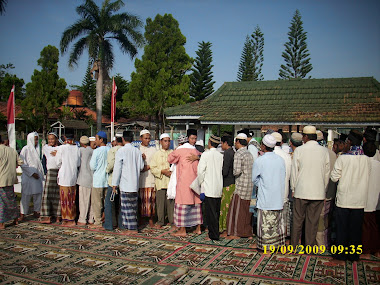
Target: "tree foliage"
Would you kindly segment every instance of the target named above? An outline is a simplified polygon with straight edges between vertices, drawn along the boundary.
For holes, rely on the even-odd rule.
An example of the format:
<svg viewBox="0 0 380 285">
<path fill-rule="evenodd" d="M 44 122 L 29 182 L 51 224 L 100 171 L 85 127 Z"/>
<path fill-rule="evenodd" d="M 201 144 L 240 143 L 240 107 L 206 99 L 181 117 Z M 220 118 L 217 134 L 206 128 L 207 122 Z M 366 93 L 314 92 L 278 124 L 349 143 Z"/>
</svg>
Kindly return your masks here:
<svg viewBox="0 0 380 285">
<path fill-rule="evenodd" d="M 212 68 L 212 53 L 211 48 L 212 44 L 209 42 L 205 42 L 203 41 L 198 44 L 199 49 L 196 52 L 197 56 L 195 60 L 195 64 L 191 70 L 194 72 L 190 75 L 191 84 L 190 82 L 190 96 L 197 101 L 201 100 L 212 94 L 214 90 L 213 86 L 216 81 L 212 81 L 213 77 Z"/>
<path fill-rule="evenodd" d="M 123 53 L 129 54 L 132 59 L 137 53 L 137 48 L 143 45 L 143 37 L 139 30 L 142 25 L 141 20 L 136 16 L 125 12 L 117 13 L 124 5 L 123 1 L 119 0 L 111 2 L 111 0 L 105 0 L 100 9 L 93 0 L 86 0 L 85 3 L 77 7 L 76 10 L 80 18 L 79 20 L 65 30 L 62 36 L 60 44 L 61 52 L 63 53 L 67 52 L 69 46 L 75 39 L 79 40 L 74 44 L 70 53 L 69 66 L 77 65 L 79 59 L 85 49 L 88 51 L 90 58 L 94 64 L 97 81 L 96 88 L 97 129 L 101 130 L 101 123 L 103 99 L 103 81 L 108 79 L 108 72 L 112 69 L 114 62 L 114 55 L 112 42 L 116 41 Z"/>
<path fill-rule="evenodd" d="M 59 78 L 58 71 L 59 51 L 55 46 L 48 45 L 41 51 L 40 56 L 37 62 L 41 69 L 42 70 L 35 70 L 31 78 L 31 82 L 26 85 L 26 97 L 22 103 L 22 112 L 24 117 L 33 130 L 42 131 L 44 137 L 49 126 L 49 118 L 50 116 L 59 112 L 59 108 L 65 99 L 67 99 L 69 92 L 66 88 L 66 83 L 63 78 Z"/>
<path fill-rule="evenodd" d="M 253 81 L 264 80 L 262 73 L 262 69 L 264 58 L 263 54 L 264 48 L 264 35 L 261 31 L 260 27 L 257 25 L 254 31 L 250 36 L 247 35 L 244 45 L 239 65 L 237 80 L 240 81 Z"/>
<path fill-rule="evenodd" d="M 8 0 L 0 0 L 0 15 L 3 15 L 5 12 L 5 8 L 7 4 Z"/>
<path fill-rule="evenodd" d="M 313 69 L 312 65 L 310 62 L 310 55 L 308 50 L 306 41 L 307 39 L 307 32 L 304 31 L 303 27 L 303 23 L 301 19 L 301 15 L 298 9 L 297 9 L 294 15 L 289 28 L 288 37 L 288 42 L 284 43 L 285 51 L 281 54 L 285 61 L 285 65 L 281 65 L 279 73 L 280 79 L 305 78 L 309 72 Z"/>
<path fill-rule="evenodd" d="M 136 71 L 131 74 L 131 81 L 128 92 L 124 97 L 124 104 L 130 111 L 132 115 L 147 115 L 155 118 L 158 127 L 161 118 L 163 121 L 164 108 L 185 103 L 189 98 L 189 88 L 190 80 L 186 72 L 191 68 L 192 60 L 187 53 L 184 46 L 186 42 L 185 36 L 181 33 L 178 22 L 171 14 L 160 15 L 158 14 L 153 21 L 151 18 L 147 18 L 145 29 L 145 38 L 147 42 L 142 59 L 135 59 L 135 65 Z M 161 125 L 161 131 L 165 128 Z M 155 135 L 158 136 L 158 128 Z"/>
<path fill-rule="evenodd" d="M 20 103 L 20 101 L 24 99 L 25 95 L 25 89 L 23 88 L 24 84 L 24 80 L 11 73 L 11 70 L 15 68 L 14 67 L 13 64 L 9 63 L 5 65 L 3 64 L 0 65 L 0 101 L 7 101 L 8 99 L 13 85 L 15 85 L 15 94 L 16 104 Z"/>
<path fill-rule="evenodd" d="M 91 70 L 91 63 L 89 62 L 84 79 L 82 80 L 82 84 L 79 88 L 83 95 L 83 98 L 84 106 L 94 110 L 96 106 L 96 82 L 97 81 L 92 78 L 90 70 Z"/>
</svg>

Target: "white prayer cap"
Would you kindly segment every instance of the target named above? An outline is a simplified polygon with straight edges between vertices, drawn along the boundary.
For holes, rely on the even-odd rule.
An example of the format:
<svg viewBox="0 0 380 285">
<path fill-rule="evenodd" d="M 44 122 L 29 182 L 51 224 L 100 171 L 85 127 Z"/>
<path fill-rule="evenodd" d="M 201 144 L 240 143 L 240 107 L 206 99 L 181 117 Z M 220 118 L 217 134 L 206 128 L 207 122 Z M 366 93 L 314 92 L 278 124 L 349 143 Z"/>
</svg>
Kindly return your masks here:
<svg viewBox="0 0 380 285">
<path fill-rule="evenodd" d="M 96 138 L 94 137 L 89 137 L 89 141 L 92 142 L 90 141 L 95 141 Z"/>
<path fill-rule="evenodd" d="M 145 129 L 141 131 L 140 132 L 140 136 L 143 136 L 145 134 L 149 134 L 151 133 L 147 130 Z"/>
<path fill-rule="evenodd" d="M 270 148 L 274 148 L 276 144 L 276 140 L 274 136 L 272 135 L 265 135 L 262 141 L 262 143 L 266 146 Z"/>
<path fill-rule="evenodd" d="M 307 125 L 309 126 L 305 126 L 303 129 L 303 133 L 306 134 L 316 134 L 316 127 L 311 125 Z"/>
<path fill-rule="evenodd" d="M 123 137 L 123 134 L 121 133 L 116 133 L 115 135 L 116 139 L 118 137 Z"/>
<path fill-rule="evenodd" d="M 164 133 L 160 135 L 160 140 L 162 140 L 164 138 L 170 138 L 169 134 L 165 133 Z"/>
<path fill-rule="evenodd" d="M 275 138 L 276 142 L 281 142 L 282 140 L 282 135 L 281 134 L 277 132 L 273 132 L 271 135 Z"/>
<path fill-rule="evenodd" d="M 247 140 L 247 135 L 244 133 L 239 133 L 236 137 L 235 139 L 238 139 Z"/>
<path fill-rule="evenodd" d="M 116 137 L 114 137 L 113 136 L 112 141 L 115 141 L 116 139 Z"/>
<path fill-rule="evenodd" d="M 317 141 L 323 140 L 324 138 L 322 131 L 318 130 L 316 131 L 317 137 Z"/>
</svg>

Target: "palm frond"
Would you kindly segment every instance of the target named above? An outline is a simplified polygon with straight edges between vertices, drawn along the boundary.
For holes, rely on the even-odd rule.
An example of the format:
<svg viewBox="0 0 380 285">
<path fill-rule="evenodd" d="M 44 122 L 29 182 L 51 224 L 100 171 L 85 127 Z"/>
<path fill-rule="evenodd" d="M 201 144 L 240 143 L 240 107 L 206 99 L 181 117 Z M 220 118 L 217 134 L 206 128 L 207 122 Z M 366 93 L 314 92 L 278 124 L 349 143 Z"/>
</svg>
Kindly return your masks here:
<svg viewBox="0 0 380 285">
<path fill-rule="evenodd" d="M 67 51 L 68 47 L 73 40 L 82 35 L 89 32 L 93 27 L 93 25 L 89 19 L 83 19 L 79 20 L 75 23 L 67 28 L 64 32 L 61 39 L 60 44 L 60 49 L 62 54 L 63 54 Z"/>
<path fill-rule="evenodd" d="M 69 66 L 72 68 L 75 64 L 76 66 L 79 58 L 82 54 L 84 49 L 88 46 L 87 41 L 87 37 L 84 37 L 75 43 L 70 54 L 69 62 Z"/>
</svg>

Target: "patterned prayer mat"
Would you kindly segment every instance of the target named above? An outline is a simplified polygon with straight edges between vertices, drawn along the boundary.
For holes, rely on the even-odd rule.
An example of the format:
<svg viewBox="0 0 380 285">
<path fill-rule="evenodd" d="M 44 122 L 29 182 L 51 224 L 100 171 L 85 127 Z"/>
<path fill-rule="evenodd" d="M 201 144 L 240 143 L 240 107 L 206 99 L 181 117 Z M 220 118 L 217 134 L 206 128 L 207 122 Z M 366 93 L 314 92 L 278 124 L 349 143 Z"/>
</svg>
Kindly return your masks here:
<svg viewBox="0 0 380 285">
<path fill-rule="evenodd" d="M 215 242 L 206 240 L 207 232 L 200 235 L 193 233 L 181 238 L 170 235 L 174 231 L 169 227 L 154 229 L 144 227 L 136 235 L 125 235 L 115 232 L 91 230 L 80 227 L 67 227 L 60 225 L 45 225 L 30 220 L 15 226 L 9 226 L 0 232 L 0 284 L 171 284 L 241 284 L 380 284 L 380 261 L 374 259 L 357 262 L 335 263 L 329 255 L 285 255 L 279 254 L 265 255 L 248 247 L 255 239 L 222 240 Z"/>
</svg>

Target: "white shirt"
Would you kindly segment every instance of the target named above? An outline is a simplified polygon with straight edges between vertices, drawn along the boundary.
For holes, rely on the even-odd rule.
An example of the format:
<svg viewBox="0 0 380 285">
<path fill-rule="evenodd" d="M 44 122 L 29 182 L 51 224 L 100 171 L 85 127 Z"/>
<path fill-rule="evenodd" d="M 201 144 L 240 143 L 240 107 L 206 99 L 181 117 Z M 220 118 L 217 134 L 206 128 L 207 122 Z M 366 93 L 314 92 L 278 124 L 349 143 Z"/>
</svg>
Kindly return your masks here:
<svg viewBox="0 0 380 285">
<path fill-rule="evenodd" d="M 330 161 L 327 149 L 319 145 L 316 141 L 310 140 L 303 145 L 295 149 L 293 156 L 291 174 L 291 187 L 294 192 L 294 196 L 295 198 L 311 200 L 324 200 L 326 196 L 326 188 L 329 180 L 330 170 Z"/>
<path fill-rule="evenodd" d="M 58 150 L 56 155 L 58 167 L 60 168 L 58 174 L 58 185 L 68 187 L 75 186 L 76 184 L 78 173 L 78 169 L 80 165 L 80 152 L 79 148 L 75 145 L 66 144 L 58 147 Z"/>
<path fill-rule="evenodd" d="M 331 181 L 336 182 L 339 180 L 336 197 L 336 205 L 341 208 L 360 209 L 366 207 L 367 200 L 369 179 L 371 168 L 371 163 L 370 158 L 364 155 L 355 155 L 343 154 L 338 157 L 334 165 L 334 167 L 331 173 Z"/>
<path fill-rule="evenodd" d="M 289 189 L 290 176 L 292 164 L 292 160 L 290 154 L 285 152 L 280 146 L 275 146 L 274 150 L 273 152 L 283 158 L 283 159 L 285 163 L 285 169 L 286 171 L 285 176 L 285 180 L 284 199 L 284 203 L 288 201 Z"/>
<path fill-rule="evenodd" d="M 218 152 L 216 148 L 211 148 L 210 150 L 206 151 L 202 154 L 199 162 L 197 171 L 198 175 L 198 180 L 204 190 L 205 196 L 213 198 L 219 198 L 222 196 L 223 184 L 223 177 L 222 173 L 223 161 L 223 155 Z"/>
<path fill-rule="evenodd" d="M 43 153 L 44 156 L 45 154 L 46 160 L 46 166 L 48 170 L 53 169 L 58 169 L 57 161 L 56 160 L 56 156 L 51 155 L 51 152 L 58 150 L 58 146 L 55 147 L 47 145 L 44 145 L 42 149 Z"/>
<path fill-rule="evenodd" d="M 367 212 L 375 212 L 376 210 L 377 205 L 379 201 L 380 193 L 380 162 L 375 159 L 376 158 L 371 158 L 371 170 L 369 179 L 369 183 L 368 194 L 367 203 L 364 211 Z"/>
</svg>

